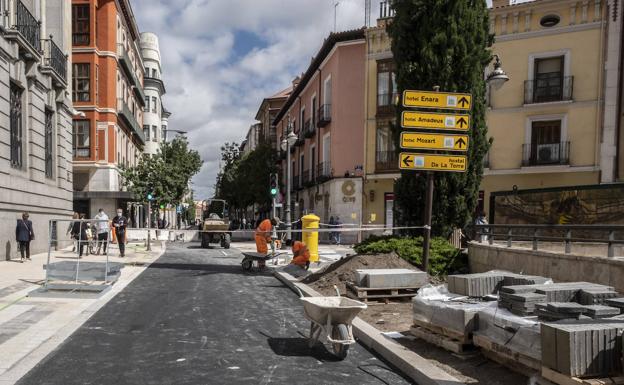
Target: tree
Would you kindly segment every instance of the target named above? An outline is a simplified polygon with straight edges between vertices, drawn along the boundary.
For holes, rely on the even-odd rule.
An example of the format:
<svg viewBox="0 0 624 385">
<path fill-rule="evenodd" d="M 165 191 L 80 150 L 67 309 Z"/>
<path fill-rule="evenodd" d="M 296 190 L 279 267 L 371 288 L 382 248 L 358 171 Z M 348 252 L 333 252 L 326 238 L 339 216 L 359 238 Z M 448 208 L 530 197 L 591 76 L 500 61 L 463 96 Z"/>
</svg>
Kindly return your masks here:
<svg viewBox="0 0 624 385">
<path fill-rule="evenodd" d="M 222 168 L 217 177 L 215 188 L 215 197 L 226 200 L 232 209 L 244 209 L 254 204 L 267 208 L 271 201 L 269 186 L 270 173 L 276 171 L 274 153 L 270 145 L 261 143 L 257 148 L 243 156 L 235 143 L 226 143 L 221 149 Z"/>
<path fill-rule="evenodd" d="M 151 156 L 144 153 L 136 167 L 122 168 L 121 173 L 124 186 L 133 193 L 136 199 L 141 202 L 146 202 L 148 191 L 154 195 L 153 203 L 158 206 L 170 204 L 177 205 L 183 201 L 185 197 L 190 191 L 190 179 L 201 170 L 202 161 L 197 151 L 189 149 L 187 140 L 183 137 L 176 137 L 172 142 L 162 142 L 157 154 Z"/>
<path fill-rule="evenodd" d="M 479 186 L 483 172 L 483 159 L 489 147 L 485 117 L 486 110 L 484 71 L 491 59 L 490 47 L 494 38 L 489 33 L 489 16 L 485 0 L 395 0 L 392 4 L 396 14 L 388 29 L 392 42 L 392 49 L 397 71 L 397 87 L 401 96 L 404 89 L 432 90 L 437 85 L 444 91 L 472 93 L 473 105 L 471 113 L 472 126 L 469 133 L 470 141 L 466 173 L 435 173 L 435 188 L 432 227 L 432 232 L 437 235 L 447 236 L 454 228 L 462 228 L 469 223 L 476 207 Z M 395 184 L 398 221 L 405 225 L 422 225 L 425 197 L 426 175 L 405 170 Z M 399 148 L 400 123 L 392 129 L 395 142 Z M 397 108 L 397 116 L 400 121 L 401 108 Z"/>
</svg>

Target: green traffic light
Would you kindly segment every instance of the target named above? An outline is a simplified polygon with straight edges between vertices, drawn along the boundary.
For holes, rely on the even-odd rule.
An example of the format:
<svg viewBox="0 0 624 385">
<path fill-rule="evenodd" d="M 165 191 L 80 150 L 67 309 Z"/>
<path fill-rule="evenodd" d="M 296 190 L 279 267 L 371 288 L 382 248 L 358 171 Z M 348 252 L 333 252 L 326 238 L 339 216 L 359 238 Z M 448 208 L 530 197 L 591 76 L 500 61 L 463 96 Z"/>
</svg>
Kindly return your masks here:
<svg viewBox="0 0 624 385">
<path fill-rule="evenodd" d="M 276 188 L 272 188 L 271 191 L 271 195 L 275 195 L 277 194 L 277 190 Z"/>
</svg>

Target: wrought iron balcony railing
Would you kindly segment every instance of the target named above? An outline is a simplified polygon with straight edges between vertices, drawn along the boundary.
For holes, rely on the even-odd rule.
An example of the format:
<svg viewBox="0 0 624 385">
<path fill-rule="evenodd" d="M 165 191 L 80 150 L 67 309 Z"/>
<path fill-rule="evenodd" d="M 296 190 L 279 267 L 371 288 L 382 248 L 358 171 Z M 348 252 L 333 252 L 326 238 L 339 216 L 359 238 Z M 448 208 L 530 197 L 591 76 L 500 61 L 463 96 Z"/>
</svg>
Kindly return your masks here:
<svg viewBox="0 0 624 385">
<path fill-rule="evenodd" d="M 317 169 L 317 180 L 320 184 L 321 183 L 332 178 L 332 174 L 331 163 L 328 161 L 324 162 L 322 162 L 318 164 Z"/>
<path fill-rule="evenodd" d="M 312 123 L 312 121 L 311 119 L 307 119 L 304 125 L 304 134 L 305 138 L 310 138 L 314 137 L 315 133 L 316 133 L 316 129 Z"/>
<path fill-rule="evenodd" d="M 41 52 L 40 22 L 35 18 L 24 4 L 19 0 L 15 0 L 16 14 L 16 18 L 15 27 L 17 30 L 25 39 L 37 52 Z"/>
<path fill-rule="evenodd" d="M 324 127 L 331 122 L 331 104 L 324 104 L 319 107 L 317 118 L 318 117 L 317 127 Z"/>
<path fill-rule="evenodd" d="M 523 147 L 523 151 L 522 166 L 558 165 L 565 165 L 569 164 L 569 142 L 563 142 L 559 143 L 544 143 L 536 144 L 538 143 L 524 144 Z"/>
<path fill-rule="evenodd" d="M 67 66 L 68 58 L 52 39 L 50 35 L 50 39 L 45 41 L 45 48 L 44 53 L 45 65 L 51 68 L 58 77 L 66 84 L 67 82 Z"/>
<path fill-rule="evenodd" d="M 573 76 L 562 77 L 558 73 L 552 74 L 545 74 L 538 79 L 525 81 L 524 86 L 524 103 L 527 104 L 544 103 L 562 101 L 568 101 L 572 100 L 573 90 Z"/>
<path fill-rule="evenodd" d="M 397 152 L 393 150 L 388 151 L 376 151 L 375 164 L 375 171 L 380 172 L 397 171 L 399 167 L 398 166 L 398 159 Z"/>
<path fill-rule="evenodd" d="M 118 99 L 117 107 L 118 115 L 122 120 L 128 127 L 132 132 L 133 136 L 135 136 L 141 144 L 145 145 L 145 137 L 142 128 L 137 120 L 135 116 L 130 109 L 125 101 L 121 98 Z"/>
</svg>

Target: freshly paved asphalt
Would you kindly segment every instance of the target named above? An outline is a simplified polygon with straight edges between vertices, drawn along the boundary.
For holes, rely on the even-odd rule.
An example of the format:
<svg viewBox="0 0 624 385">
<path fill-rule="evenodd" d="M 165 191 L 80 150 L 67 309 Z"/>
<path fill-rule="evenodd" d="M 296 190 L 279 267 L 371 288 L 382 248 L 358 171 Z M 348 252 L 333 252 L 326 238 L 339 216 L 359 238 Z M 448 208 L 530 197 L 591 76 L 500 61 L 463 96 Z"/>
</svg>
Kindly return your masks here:
<svg viewBox="0 0 624 385">
<path fill-rule="evenodd" d="M 353 345 L 345 361 L 336 361 L 323 344 L 310 350 L 304 337 L 309 332 L 309 322 L 305 320 L 300 302 L 295 294 L 269 274 L 244 274 L 240 266 L 241 254 L 237 251 L 216 249 L 204 250 L 193 244 L 178 245 L 170 244 L 165 254 L 161 257 L 22 379 L 17 384 L 302 384 L 406 384 L 410 382 L 359 345 Z"/>
</svg>

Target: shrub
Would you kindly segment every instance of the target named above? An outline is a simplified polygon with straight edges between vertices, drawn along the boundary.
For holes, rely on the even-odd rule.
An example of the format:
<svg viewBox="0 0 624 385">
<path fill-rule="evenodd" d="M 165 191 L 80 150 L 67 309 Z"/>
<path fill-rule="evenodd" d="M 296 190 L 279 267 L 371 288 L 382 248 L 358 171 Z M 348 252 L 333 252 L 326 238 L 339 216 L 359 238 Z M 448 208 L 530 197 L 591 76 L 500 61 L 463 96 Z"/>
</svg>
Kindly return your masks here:
<svg viewBox="0 0 624 385">
<path fill-rule="evenodd" d="M 353 248 L 359 254 L 377 254 L 395 252 L 402 258 L 418 266 L 422 266 L 422 249 L 423 237 L 415 237 L 376 236 L 371 236 Z M 445 276 L 450 273 L 458 271 L 465 271 L 467 267 L 466 259 L 461 256 L 461 250 L 455 248 L 444 238 L 437 237 L 431 239 L 430 248 L 430 254 L 428 270 L 429 274 L 435 276 Z"/>
</svg>

